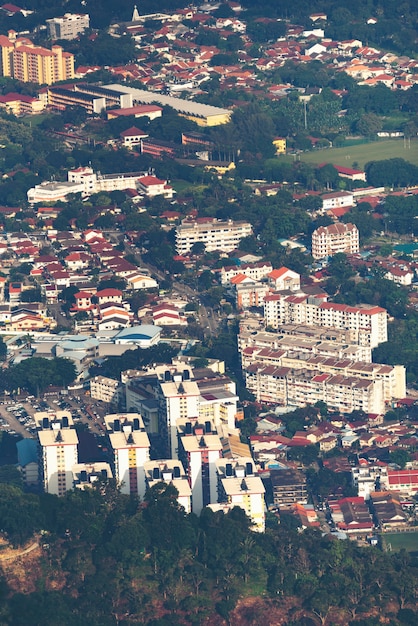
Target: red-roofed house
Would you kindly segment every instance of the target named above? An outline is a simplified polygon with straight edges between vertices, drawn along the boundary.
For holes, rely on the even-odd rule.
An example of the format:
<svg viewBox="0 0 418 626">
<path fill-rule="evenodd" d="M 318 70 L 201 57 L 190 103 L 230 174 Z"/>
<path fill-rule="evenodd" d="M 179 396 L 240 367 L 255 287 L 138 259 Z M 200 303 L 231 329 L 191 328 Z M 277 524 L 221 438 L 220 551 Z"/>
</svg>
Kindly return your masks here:
<svg viewBox="0 0 418 626">
<path fill-rule="evenodd" d="M 161 326 L 174 325 L 187 325 L 187 321 L 185 317 L 181 314 L 178 308 L 173 305 L 166 303 L 164 303 L 152 309 L 153 320 L 155 325 Z"/>
<path fill-rule="evenodd" d="M 74 296 L 76 301 L 76 305 L 71 309 L 74 311 L 87 311 L 94 310 L 95 306 L 92 301 L 93 294 L 89 292 L 85 291 L 79 291 Z"/>
<path fill-rule="evenodd" d="M 140 145 L 142 140 L 143 139 L 149 136 L 148 134 L 134 126 L 133 126 L 121 132 L 120 135 L 124 147 L 131 149 L 136 145 Z"/>
<path fill-rule="evenodd" d="M 122 291 L 112 288 L 106 288 L 108 289 L 103 289 L 99 291 L 95 294 L 98 300 L 99 305 L 100 305 L 106 302 L 122 303 L 122 299 L 123 295 Z"/>
<path fill-rule="evenodd" d="M 166 198 L 172 198 L 174 191 L 172 187 L 166 183 L 168 182 L 151 175 L 138 178 L 137 183 L 137 187 L 140 192 L 144 195 L 148 197 L 153 197 L 158 195 L 162 195 Z"/>
<path fill-rule="evenodd" d="M 282 268 L 272 270 L 268 275 L 269 284 L 273 289 L 278 291 L 285 290 L 298 291 L 300 288 L 300 275 L 297 273 L 285 267 L 280 267 Z"/>
</svg>

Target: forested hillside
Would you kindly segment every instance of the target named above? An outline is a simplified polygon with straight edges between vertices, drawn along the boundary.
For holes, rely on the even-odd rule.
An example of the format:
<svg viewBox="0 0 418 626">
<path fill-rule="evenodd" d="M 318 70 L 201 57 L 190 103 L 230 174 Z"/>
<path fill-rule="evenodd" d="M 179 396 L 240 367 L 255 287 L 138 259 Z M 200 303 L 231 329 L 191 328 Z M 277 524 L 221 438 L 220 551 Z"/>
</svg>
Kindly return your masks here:
<svg viewBox="0 0 418 626">
<path fill-rule="evenodd" d="M 143 503 L 119 494 L 113 486 L 104 484 L 93 490 L 70 492 L 62 499 L 49 495 L 39 496 L 24 494 L 18 488 L 2 484 L 0 490 L 0 520 L 12 543 L 16 545 L 33 545 L 32 531 L 40 546 L 39 551 L 23 557 L 14 560 L 14 569 L 0 558 L 8 577 L 2 581 L 0 623 L 5 626 L 53 626 L 57 624 L 98 626 L 138 624 L 153 626 L 204 624 L 283 624 L 295 626 L 322 623 L 345 626 L 375 626 L 382 615 L 391 626 L 417 623 L 416 596 L 418 585 L 418 559 L 403 552 L 386 554 L 376 548 L 356 546 L 355 542 L 332 539 L 312 530 L 301 533 L 295 530 L 294 519 L 283 516 L 280 525 L 272 515 L 265 534 L 252 533 L 248 528 L 248 521 L 241 509 L 233 509 L 227 516 L 205 509 L 200 517 L 186 515 L 177 502 L 174 487 L 160 483 L 148 492 Z"/>
</svg>

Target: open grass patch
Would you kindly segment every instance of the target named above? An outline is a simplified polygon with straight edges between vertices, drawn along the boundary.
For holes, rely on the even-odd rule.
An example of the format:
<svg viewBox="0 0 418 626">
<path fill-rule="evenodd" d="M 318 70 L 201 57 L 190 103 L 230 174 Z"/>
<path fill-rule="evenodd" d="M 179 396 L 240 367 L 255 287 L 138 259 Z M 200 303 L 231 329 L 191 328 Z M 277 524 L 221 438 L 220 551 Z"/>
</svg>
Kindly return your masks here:
<svg viewBox="0 0 418 626">
<path fill-rule="evenodd" d="M 360 168 L 364 168 L 365 164 L 370 161 L 376 161 L 394 158 L 401 158 L 418 166 L 418 140 L 405 141 L 401 138 L 399 139 L 391 139 L 345 146 L 338 148 L 329 148 L 321 150 L 301 153 L 298 157 L 300 160 L 313 165 L 317 165 L 324 162 L 345 167 L 351 167 L 355 162 Z"/>
<path fill-rule="evenodd" d="M 411 532 L 388 533 L 382 534 L 382 540 L 384 548 L 387 552 L 396 552 L 404 549 L 408 552 L 414 553 L 418 554 L 418 528 L 417 531 Z"/>
</svg>

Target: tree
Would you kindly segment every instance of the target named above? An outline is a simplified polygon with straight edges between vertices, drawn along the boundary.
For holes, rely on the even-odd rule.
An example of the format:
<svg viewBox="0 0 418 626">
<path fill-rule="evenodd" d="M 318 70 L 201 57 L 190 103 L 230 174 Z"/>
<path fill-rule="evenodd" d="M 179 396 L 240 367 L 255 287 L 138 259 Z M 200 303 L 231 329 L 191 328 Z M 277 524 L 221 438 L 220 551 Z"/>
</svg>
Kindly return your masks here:
<svg viewBox="0 0 418 626">
<path fill-rule="evenodd" d="M 3 337 L 0 337 L 0 361 L 5 361 L 7 357 L 7 346 L 3 339 Z"/>
<path fill-rule="evenodd" d="M 22 388 L 37 396 L 42 392 L 50 385 L 56 385 L 64 387 L 68 386 L 76 377 L 76 369 L 73 361 L 66 358 L 56 357 L 52 359 L 48 359 L 41 357 L 37 358 L 34 357 L 26 359 L 20 363 L 9 368 L 9 378 L 8 385 L 9 391 L 16 391 Z"/>
<path fill-rule="evenodd" d="M 327 164 L 321 167 L 320 167 L 315 170 L 315 174 L 318 181 L 328 188 L 330 187 L 335 188 L 339 177 L 338 172 L 333 165 Z"/>
<path fill-rule="evenodd" d="M 410 460 L 411 458 L 410 453 L 406 450 L 400 449 L 396 450 L 390 453 L 389 457 L 391 462 L 396 464 L 397 465 L 402 469 L 404 469 L 406 465 Z"/>
<path fill-rule="evenodd" d="M 366 113 L 360 117 L 357 121 L 355 125 L 355 130 L 362 135 L 369 137 L 373 137 L 382 129 L 383 125 L 381 118 L 377 115 L 373 113 Z"/>
</svg>

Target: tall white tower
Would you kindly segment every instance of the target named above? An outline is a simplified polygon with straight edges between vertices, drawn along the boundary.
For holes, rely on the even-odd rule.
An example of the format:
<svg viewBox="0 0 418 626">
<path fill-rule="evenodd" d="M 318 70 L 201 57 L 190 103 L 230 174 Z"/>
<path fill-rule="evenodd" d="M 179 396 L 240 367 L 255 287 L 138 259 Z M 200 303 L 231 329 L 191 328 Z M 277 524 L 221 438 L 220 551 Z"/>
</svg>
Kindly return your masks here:
<svg viewBox="0 0 418 626">
<path fill-rule="evenodd" d="M 73 477 L 72 468 L 78 461 L 78 436 L 71 415 L 68 411 L 59 411 L 55 414 L 41 412 L 36 414 L 35 418 L 38 428 L 38 435 L 42 453 L 42 473 L 45 492 L 61 496 L 73 488 Z"/>
</svg>

